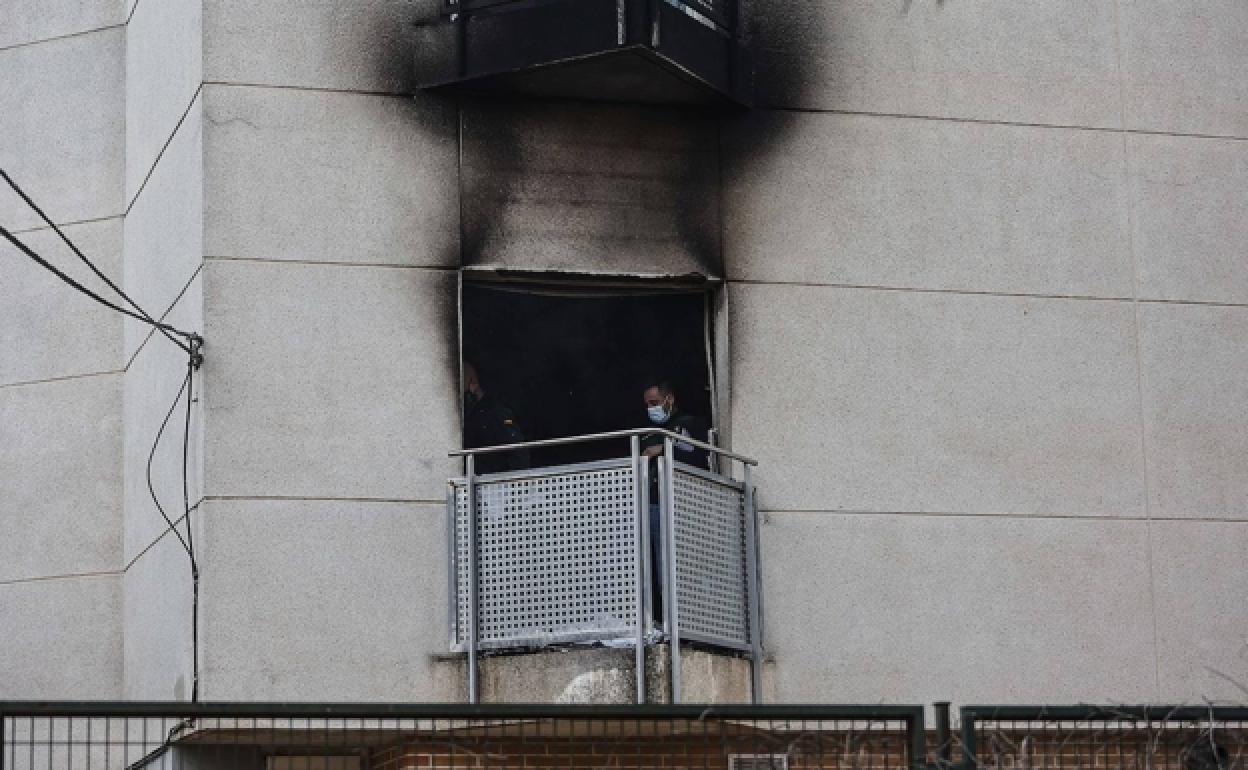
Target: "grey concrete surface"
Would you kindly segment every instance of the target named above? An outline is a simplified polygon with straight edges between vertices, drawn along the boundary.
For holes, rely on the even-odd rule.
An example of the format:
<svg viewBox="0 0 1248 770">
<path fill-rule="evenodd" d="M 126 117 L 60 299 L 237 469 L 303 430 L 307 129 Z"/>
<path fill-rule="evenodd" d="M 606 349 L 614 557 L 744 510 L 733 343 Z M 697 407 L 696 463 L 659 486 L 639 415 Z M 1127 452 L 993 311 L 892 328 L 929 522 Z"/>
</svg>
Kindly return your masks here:
<svg viewBox="0 0 1248 770">
<path fill-rule="evenodd" d="M 1145 437 L 1149 469 L 1148 482 L 1152 515 L 1159 517 L 1207 517 L 1244 519 L 1248 509 L 1248 395 L 1248 308 L 1148 304 L 1141 306 L 1141 358 Z"/>
<path fill-rule="evenodd" d="M 1248 630 L 1244 622 L 1242 598 L 1248 590 L 1248 522 L 1205 522 L 1153 521 L 1154 583 L 1157 611 L 1158 657 L 1161 702 L 1203 702 L 1215 700 L 1243 703 L 1248 685 Z"/>
<path fill-rule="evenodd" d="M 808 2 L 796 7 L 781 0 L 751 0 L 757 63 L 758 102 L 763 105 L 1059 124 L 1103 126 L 1120 126 L 1121 103 L 1118 85 L 1115 0 L 1049 0 L 1007 5 L 991 0 L 846 0 L 842 2 Z"/>
<path fill-rule="evenodd" d="M 771 514 L 762 531 L 766 647 L 776 656 L 776 696 L 780 702 L 927 702 L 950 698 L 956 703 L 1152 702 L 1156 697 L 1152 610 L 1149 594 L 1147 521 L 786 513 Z"/>
<path fill-rule="evenodd" d="M 1248 198 L 1243 194 L 1248 182 L 1248 141 L 1162 136 L 1135 135 L 1128 138 L 1131 169 L 1132 245 L 1139 264 L 1141 297 L 1149 298 L 1225 302 L 1248 304 Z"/>
<path fill-rule="evenodd" d="M 724 247 L 728 278 L 739 279 L 1118 297 L 1132 296 L 1132 266 L 1127 244 L 1128 215 L 1122 138 L 1111 133 L 858 116 L 760 111 L 728 122 L 724 142 Z"/>
<path fill-rule="evenodd" d="M 60 224 L 116 216 L 122 212 L 122 178 L 124 159 L 124 30 L 117 28 L 0 51 L 0 76 L 7 85 L 0 93 L 0 165 Z M 0 220 L 10 231 L 38 227 L 43 224 L 6 185 L 0 185 Z"/>
<path fill-rule="evenodd" d="M 328 89 L 396 93 L 410 93 L 413 89 L 412 45 L 414 20 L 419 4 L 413 0 L 367 0 L 345 4 L 328 0 L 269 0 L 260 4 L 249 0 L 202 0 L 204 8 L 204 58 L 206 79 L 215 82 L 259 84 Z"/>
<path fill-rule="evenodd" d="M 201 102 L 197 101 L 172 139 L 125 219 L 125 289 L 141 307 L 158 318 L 163 317 L 203 261 L 203 163 Z M 149 325 L 131 319 L 125 319 L 125 354 L 128 361 L 151 330 Z M 198 318 L 187 319 L 199 324 Z"/>
<path fill-rule="evenodd" d="M 182 455 L 186 403 L 184 394 L 174 409 L 173 404 L 187 370 L 187 355 L 162 336 L 152 335 L 131 363 L 124 377 L 124 424 L 125 507 L 124 538 L 126 563 L 131 562 L 168 527 L 152 499 L 147 483 L 147 462 L 152 456 L 152 487 L 166 514 L 175 521 L 183 514 Z M 192 505 L 201 497 L 203 486 L 203 388 L 208 381 L 202 370 L 196 374 L 190 437 L 188 443 L 188 491 Z M 168 316 L 168 321 L 177 328 L 201 329 L 203 312 L 202 281 L 197 277 Z M 153 456 L 151 452 L 166 414 L 171 416 Z"/>
<path fill-rule="evenodd" d="M 152 545 L 127 568 L 122 581 L 123 599 L 123 624 L 124 698 L 132 700 L 188 700 L 191 695 L 193 676 L 191 633 L 192 590 L 188 557 L 180 544 L 171 534 Z"/>
<path fill-rule="evenodd" d="M 211 500 L 205 504 L 202 566 L 203 696 L 208 699 L 444 701 L 452 695 L 432 686 L 430 653 L 444 649 L 447 642 L 444 508 L 438 506 L 344 501 L 281 501 Z"/>
<path fill-rule="evenodd" d="M 1173 132 L 1248 136 L 1248 54 L 1248 6 L 1237 0 L 1120 0 L 1124 108 L 1127 128 Z"/>
<path fill-rule="evenodd" d="M 519 651 L 483 656 L 479 659 L 480 701 L 486 703 L 634 704 L 637 697 L 635 653 L 631 647 L 607 647 L 583 645 L 539 651 Z M 749 703 L 751 698 L 749 661 L 743 658 L 684 647 L 681 651 L 682 702 L 710 704 Z M 671 703 L 670 645 L 656 643 L 645 648 L 646 703 Z M 439 656 L 436 663 L 437 679 L 452 682 L 452 691 L 459 700 L 467 700 L 467 656 Z"/>
<path fill-rule="evenodd" d="M 116 0 L 5 0 L 0 7 L 0 14 L 6 21 L 0 29 L 0 48 L 26 44 L 63 36 L 77 34 L 124 22 L 123 11 Z"/>
<path fill-rule="evenodd" d="M 789 286 L 732 284 L 731 293 L 733 356 L 732 430 L 734 447 L 759 459 L 760 506 L 770 509 L 1138 516 L 1145 514 L 1133 310 L 1127 302 L 956 295 Z"/>
<path fill-rule="evenodd" d="M 204 249 L 207 255 L 266 259 L 450 266 L 458 263 L 459 248 L 458 155 L 454 108 L 447 102 L 386 96 L 245 87 L 212 86 L 205 89 L 204 163 L 205 171 Z"/>
<path fill-rule="evenodd" d="M 123 367 L 121 340 L 122 317 L 80 294 L 5 241 L 0 246 L 0 281 L 3 285 L 0 304 L 0 385 L 119 370 Z M 109 279 L 120 285 L 122 266 L 122 219 L 110 219 L 62 228 L 64 232 Z M 50 229 L 21 233 L 19 239 L 73 279 L 97 291 L 112 295 L 107 288 Z"/>
<path fill-rule="evenodd" d="M 455 274 L 443 271 L 385 267 L 335 266 L 212 260 L 204 267 L 205 336 L 208 341 L 205 464 L 206 491 L 209 495 L 338 497 L 444 500 L 446 481 L 457 467 L 445 454 L 459 445 L 455 297 Z"/>
<path fill-rule="evenodd" d="M 0 584 L 0 628 L 4 629 L 4 654 L 0 656 L 0 691 L 6 699 L 70 700 L 115 699 L 121 696 L 122 665 L 121 602 L 120 577 L 107 575 Z"/>
<path fill-rule="evenodd" d="M 593 273 L 721 276 L 719 243 L 717 135 L 712 121 L 685 113 L 638 107 L 548 103 L 468 102 L 463 111 L 463 220 L 465 265 L 526 270 L 570 270 Z"/>
<path fill-rule="evenodd" d="M 0 581 L 117 570 L 121 568 L 122 465 L 120 461 L 122 438 L 120 374 L 111 374 L 0 388 L 0 530 Z"/>
<path fill-rule="evenodd" d="M 126 27 L 126 199 L 132 200 L 191 103 L 203 79 L 203 34 L 202 11 L 203 0 L 160 0 L 138 3 Z"/>
</svg>

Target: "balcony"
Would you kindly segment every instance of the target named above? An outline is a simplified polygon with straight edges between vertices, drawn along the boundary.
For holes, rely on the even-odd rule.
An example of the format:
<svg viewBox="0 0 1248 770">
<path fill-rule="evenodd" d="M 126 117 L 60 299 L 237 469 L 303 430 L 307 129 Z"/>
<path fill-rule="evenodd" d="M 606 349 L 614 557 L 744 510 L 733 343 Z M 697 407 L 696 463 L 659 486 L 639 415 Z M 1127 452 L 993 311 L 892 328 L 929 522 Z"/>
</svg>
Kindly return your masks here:
<svg viewBox="0 0 1248 770">
<path fill-rule="evenodd" d="M 447 503 L 451 650 L 467 653 L 469 700 L 478 702 L 479 655 L 483 652 L 530 650 L 589 643 L 634 647 L 638 703 L 646 700 L 646 645 L 665 642 L 670 645 L 670 693 L 679 703 L 681 644 L 750 658 L 752 699 L 760 698 L 761 642 L 757 523 L 749 458 L 666 431 L 640 429 L 454 452 L 466 459 L 466 476 L 451 480 Z M 477 457 L 490 452 L 626 439 L 629 453 L 617 459 L 482 475 L 474 472 Z M 674 460 L 678 441 L 709 452 L 713 466 L 728 473 L 706 471 Z M 652 462 L 641 455 L 641 435 L 657 433 L 664 438 L 663 453 Z M 651 504 L 657 505 L 659 531 L 651 531 Z M 656 598 L 663 615 L 656 620 Z M 652 542 L 660 555 L 652 559 Z"/>
<path fill-rule="evenodd" d="M 736 0 L 443 0 L 442 11 L 423 20 L 416 28 L 415 61 L 416 81 L 421 88 L 466 90 L 632 103 L 748 106 L 752 100 L 753 66 L 748 46 L 739 30 Z"/>
</svg>

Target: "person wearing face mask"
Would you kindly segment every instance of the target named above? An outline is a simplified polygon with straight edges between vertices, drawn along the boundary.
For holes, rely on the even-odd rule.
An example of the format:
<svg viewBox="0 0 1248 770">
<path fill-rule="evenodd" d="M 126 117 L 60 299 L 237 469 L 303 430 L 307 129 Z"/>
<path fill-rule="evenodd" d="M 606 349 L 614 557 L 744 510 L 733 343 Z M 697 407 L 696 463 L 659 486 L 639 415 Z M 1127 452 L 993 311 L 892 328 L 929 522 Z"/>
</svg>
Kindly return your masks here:
<svg viewBox="0 0 1248 770">
<path fill-rule="evenodd" d="M 676 393 L 668 380 L 655 378 L 642 392 L 649 424 L 683 436 L 706 442 L 708 431 L 705 422 L 700 418 L 683 412 L 678 409 Z M 674 446 L 675 460 L 704 470 L 709 469 L 709 453 L 687 442 L 677 441 Z M 655 433 L 643 435 L 641 443 L 643 456 L 653 458 L 662 455 L 664 450 L 664 434 Z"/>
<path fill-rule="evenodd" d="M 696 416 L 678 410 L 676 393 L 669 381 L 659 378 L 650 379 L 642 393 L 647 417 L 651 425 L 686 437 L 705 442 L 709 436 L 705 422 Z M 655 621 L 660 626 L 664 625 L 662 590 L 664 580 L 665 550 L 661 539 L 660 512 L 657 464 L 652 462 L 650 473 L 649 507 L 652 587 L 652 607 Z M 689 442 L 676 440 L 673 447 L 674 460 L 706 471 L 709 467 L 709 452 L 698 448 Z M 640 442 L 643 457 L 656 458 L 663 455 L 665 447 L 665 433 L 643 434 Z"/>
<path fill-rule="evenodd" d="M 463 366 L 464 390 L 464 448 L 471 448 L 521 443 L 526 440 L 512 411 L 504 404 L 486 393 L 482 385 L 475 366 L 466 360 Z M 529 453 L 526 448 L 508 452 L 480 454 L 475 457 L 475 473 L 490 473 L 525 469 L 529 467 Z"/>
</svg>

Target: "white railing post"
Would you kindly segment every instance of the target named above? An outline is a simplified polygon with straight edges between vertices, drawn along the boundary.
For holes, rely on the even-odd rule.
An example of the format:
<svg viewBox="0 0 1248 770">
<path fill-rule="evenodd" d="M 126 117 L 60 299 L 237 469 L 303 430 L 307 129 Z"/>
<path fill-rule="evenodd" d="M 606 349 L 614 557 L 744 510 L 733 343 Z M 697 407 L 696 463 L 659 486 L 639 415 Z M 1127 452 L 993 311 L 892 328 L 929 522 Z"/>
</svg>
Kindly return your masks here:
<svg viewBox="0 0 1248 770">
<path fill-rule="evenodd" d="M 633 506 L 636 519 L 636 547 L 635 551 L 637 576 L 636 581 L 635 669 L 636 675 L 636 702 L 643 705 L 646 701 L 645 686 L 645 636 L 648 605 L 645 596 L 648 587 L 645 565 L 645 557 L 647 545 L 646 531 L 648 527 L 648 509 L 646 511 L 642 485 L 644 482 L 642 468 L 646 460 L 640 456 L 640 437 L 634 434 L 630 439 L 630 451 L 633 475 Z"/>
<path fill-rule="evenodd" d="M 475 463 L 475 456 L 471 453 L 466 456 L 466 482 L 467 528 L 468 540 L 467 544 L 468 590 L 469 595 L 468 620 L 468 644 L 469 702 L 476 705 L 479 701 L 478 642 L 478 587 L 477 526 Z"/>
<path fill-rule="evenodd" d="M 660 495 L 662 503 L 661 517 L 663 525 L 662 549 L 665 555 L 663 595 L 668 627 L 671 681 L 671 703 L 676 704 L 681 702 L 680 638 L 676 578 L 676 556 L 674 504 L 674 441 L 670 435 L 664 437 L 664 456 L 660 475 L 661 481 Z"/>
<path fill-rule="evenodd" d="M 758 535 L 754 493 L 750 465 L 746 462 L 743 466 L 744 518 L 744 527 L 746 539 L 747 576 L 747 592 L 751 662 L 751 692 L 752 702 L 756 704 L 762 702 L 762 661 L 761 638 L 761 615 L 759 597 Z"/>
</svg>

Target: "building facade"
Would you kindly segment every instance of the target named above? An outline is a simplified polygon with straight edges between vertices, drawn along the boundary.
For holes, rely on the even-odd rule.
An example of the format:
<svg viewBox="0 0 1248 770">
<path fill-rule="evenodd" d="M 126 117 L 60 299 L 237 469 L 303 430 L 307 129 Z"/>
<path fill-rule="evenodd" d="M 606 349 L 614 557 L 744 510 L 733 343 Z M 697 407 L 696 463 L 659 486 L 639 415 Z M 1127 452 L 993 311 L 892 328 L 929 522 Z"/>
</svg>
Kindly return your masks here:
<svg viewBox="0 0 1248 770">
<path fill-rule="evenodd" d="M 1248 5 L 1240 0 L 889 0 L 753 1 L 748 9 L 757 105 L 748 112 L 430 94 L 416 89 L 412 61 L 423 4 L 402 0 L 0 0 L 0 163 L 141 306 L 205 337 L 205 363 L 195 378 L 188 475 L 200 579 L 195 646 L 188 559 L 154 507 L 145 482 L 152 443 L 186 371 L 184 355 L 160 337 L 85 300 L 6 246 L 0 259 L 0 697 L 189 699 L 198 662 L 201 699 L 451 701 L 463 698 L 462 668 L 447 653 L 446 481 L 459 474 L 463 289 L 521 277 L 624 293 L 674 289 L 706 295 L 711 411 L 725 446 L 756 457 L 769 700 L 788 702 L 1242 701 L 1248 666 L 1248 112 Z M 0 222 L 73 275 L 91 278 L 18 198 L 0 190 Z M 176 419 L 152 456 L 154 491 L 180 516 L 182 435 Z"/>
</svg>

